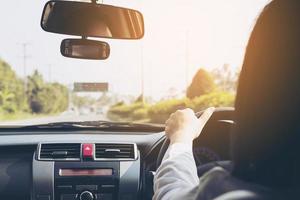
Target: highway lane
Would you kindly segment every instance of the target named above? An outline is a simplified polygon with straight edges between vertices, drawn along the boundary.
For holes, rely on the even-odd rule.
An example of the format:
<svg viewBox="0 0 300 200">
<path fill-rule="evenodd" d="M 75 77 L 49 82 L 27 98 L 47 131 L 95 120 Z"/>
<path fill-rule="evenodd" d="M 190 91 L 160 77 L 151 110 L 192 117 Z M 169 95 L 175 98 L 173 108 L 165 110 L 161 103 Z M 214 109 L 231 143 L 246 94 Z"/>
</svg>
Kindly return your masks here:
<svg viewBox="0 0 300 200">
<path fill-rule="evenodd" d="M 107 120 L 106 116 L 103 114 L 88 114 L 84 115 L 66 114 L 62 114 L 57 116 L 44 117 L 28 119 L 21 120 L 5 121 L 0 121 L 0 126 L 13 126 L 32 125 L 49 123 L 58 122 L 64 122 L 83 121 L 90 121 L 103 120 Z"/>
</svg>

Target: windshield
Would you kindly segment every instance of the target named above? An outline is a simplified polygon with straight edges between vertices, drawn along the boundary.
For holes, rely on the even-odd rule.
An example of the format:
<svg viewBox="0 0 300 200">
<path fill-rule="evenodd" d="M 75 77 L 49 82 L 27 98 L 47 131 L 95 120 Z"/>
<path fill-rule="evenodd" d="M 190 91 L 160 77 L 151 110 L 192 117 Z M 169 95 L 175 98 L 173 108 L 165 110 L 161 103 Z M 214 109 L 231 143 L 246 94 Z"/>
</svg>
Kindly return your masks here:
<svg viewBox="0 0 300 200">
<path fill-rule="evenodd" d="M 234 103 L 238 77 L 248 39 L 255 21 L 263 6 L 267 4 L 268 0 L 183 0 L 146 1 L 132 0 L 128 1 L 120 0 L 105 0 L 104 3 L 138 10 L 144 15 L 145 29 L 145 36 L 139 40 L 115 40 L 92 38 L 110 43 L 110 57 L 106 60 L 83 60 L 63 57 L 60 52 L 60 44 L 63 39 L 80 37 L 49 33 L 42 30 L 40 23 L 43 7 L 46 1 L 27 0 L 25 1 L 4 1 L 1 6 L 0 19 L 1 28 L 0 41 L 0 125 L 28 125 L 59 122 L 104 120 L 109 121 L 151 123 L 163 124 L 170 114 L 178 109 L 189 107 L 197 112 L 210 106 L 221 107 L 232 107 Z M 95 92 L 93 87 L 97 88 Z"/>
</svg>

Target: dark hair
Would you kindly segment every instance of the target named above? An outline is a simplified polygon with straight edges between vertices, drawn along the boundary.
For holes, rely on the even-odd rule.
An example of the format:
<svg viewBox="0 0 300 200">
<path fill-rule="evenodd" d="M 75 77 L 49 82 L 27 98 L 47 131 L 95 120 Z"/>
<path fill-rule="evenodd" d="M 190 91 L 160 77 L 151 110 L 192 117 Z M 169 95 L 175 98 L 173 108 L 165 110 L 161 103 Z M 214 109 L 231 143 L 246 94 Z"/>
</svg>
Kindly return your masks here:
<svg viewBox="0 0 300 200">
<path fill-rule="evenodd" d="M 295 186 L 296 182 L 296 174 L 300 167 L 298 158 L 300 153 L 300 107 L 300 0 L 274 0 L 268 5 L 267 5 L 258 19 L 250 38 L 247 48 L 239 82 L 235 106 L 236 110 L 236 125 L 232 134 L 232 157 L 234 164 L 233 175 L 244 180 L 274 188 L 278 188 Z"/>
</svg>

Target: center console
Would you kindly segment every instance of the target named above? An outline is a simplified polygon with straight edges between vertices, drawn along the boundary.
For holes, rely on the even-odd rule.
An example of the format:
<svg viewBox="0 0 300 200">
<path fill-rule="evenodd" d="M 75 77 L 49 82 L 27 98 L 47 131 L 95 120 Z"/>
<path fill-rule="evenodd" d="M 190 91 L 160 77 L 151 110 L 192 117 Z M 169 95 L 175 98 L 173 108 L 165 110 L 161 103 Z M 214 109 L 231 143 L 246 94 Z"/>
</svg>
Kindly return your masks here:
<svg viewBox="0 0 300 200">
<path fill-rule="evenodd" d="M 138 198 L 140 177 L 140 162 L 139 153 L 136 144 L 132 143 L 44 143 L 39 144 L 34 156 L 32 170 L 32 199 L 37 200 L 129 200 Z"/>
</svg>

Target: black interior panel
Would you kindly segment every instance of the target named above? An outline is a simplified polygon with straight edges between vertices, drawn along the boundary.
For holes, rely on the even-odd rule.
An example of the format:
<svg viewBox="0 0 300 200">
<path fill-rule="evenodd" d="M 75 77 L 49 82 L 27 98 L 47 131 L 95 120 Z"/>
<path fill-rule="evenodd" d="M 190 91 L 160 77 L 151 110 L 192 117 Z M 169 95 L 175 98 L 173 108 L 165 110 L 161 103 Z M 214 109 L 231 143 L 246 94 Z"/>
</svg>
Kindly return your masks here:
<svg viewBox="0 0 300 200">
<path fill-rule="evenodd" d="M 33 153 L 36 147 L 37 146 L 4 146 L 0 148 L 0 199 L 6 199 L 12 200 L 16 199 L 21 200 L 19 199 L 25 200 L 30 199 L 31 181 L 32 167 L 32 163 Z"/>
</svg>

